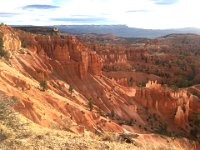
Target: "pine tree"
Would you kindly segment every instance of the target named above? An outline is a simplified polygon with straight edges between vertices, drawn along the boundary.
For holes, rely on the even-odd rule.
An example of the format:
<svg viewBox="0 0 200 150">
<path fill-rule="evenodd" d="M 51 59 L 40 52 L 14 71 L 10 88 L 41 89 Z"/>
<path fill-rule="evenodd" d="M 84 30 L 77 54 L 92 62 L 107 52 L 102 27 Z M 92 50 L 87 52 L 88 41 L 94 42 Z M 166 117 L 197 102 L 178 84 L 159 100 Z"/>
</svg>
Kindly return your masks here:
<svg viewBox="0 0 200 150">
<path fill-rule="evenodd" d="M 91 100 L 88 102 L 88 107 L 91 112 L 93 109 L 93 104 Z"/>
<path fill-rule="evenodd" d="M 70 84 L 69 86 L 69 87 L 68 91 L 70 92 L 71 95 L 73 92 L 73 88 Z"/>
<path fill-rule="evenodd" d="M 40 82 L 40 86 L 43 92 L 44 91 L 48 90 L 48 85 L 46 80 L 41 80 Z"/>
</svg>

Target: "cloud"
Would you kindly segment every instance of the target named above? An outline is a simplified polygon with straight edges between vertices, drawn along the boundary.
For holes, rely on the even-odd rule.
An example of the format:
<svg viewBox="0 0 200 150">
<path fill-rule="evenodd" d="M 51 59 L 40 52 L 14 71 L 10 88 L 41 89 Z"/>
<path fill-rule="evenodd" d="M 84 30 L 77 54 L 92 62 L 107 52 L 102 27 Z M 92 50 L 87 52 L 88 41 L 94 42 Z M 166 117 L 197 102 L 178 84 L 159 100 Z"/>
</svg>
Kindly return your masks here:
<svg viewBox="0 0 200 150">
<path fill-rule="evenodd" d="M 82 17 L 87 18 L 96 18 L 94 16 L 90 15 L 70 15 L 73 17 L 81 17 L 84 18 Z"/>
<path fill-rule="evenodd" d="M 101 17 L 95 17 L 81 18 L 73 18 L 69 17 L 71 18 L 52 18 L 49 20 L 54 21 L 60 21 L 67 22 L 82 23 L 91 23 L 106 22 L 107 20 L 108 19 Z"/>
<path fill-rule="evenodd" d="M 0 12 L 0 17 L 12 17 L 16 15 L 20 15 L 17 13 L 12 13 L 4 12 Z"/>
<path fill-rule="evenodd" d="M 69 24 L 125 24 L 132 27 L 150 28 L 157 29 L 157 28 L 164 29 L 168 28 L 191 27 L 200 27 L 200 20 L 196 19 L 200 13 L 199 4 L 197 0 L 134 0 L 69 0 L 16 0 L 18 1 L 10 0 L 0 0 L 2 2 L 0 6 L 0 18 L 1 22 L 8 24 L 18 24 L 25 25 L 23 24 L 40 25 Z"/>
<path fill-rule="evenodd" d="M 178 0 L 151 0 L 154 1 L 155 4 L 162 5 L 171 5 L 178 2 Z"/>
<path fill-rule="evenodd" d="M 151 10 L 129 10 L 127 11 L 126 12 L 126 13 L 130 13 L 143 12 L 149 12 Z"/>
<path fill-rule="evenodd" d="M 60 5 L 61 4 L 62 6 L 63 3 L 67 3 L 73 1 L 71 0 L 52 0 L 53 4 Z"/>
<path fill-rule="evenodd" d="M 36 4 L 34 5 L 27 5 L 23 7 L 22 8 L 26 10 L 29 9 L 52 9 L 61 8 L 59 6 L 49 5 L 42 5 Z"/>
</svg>

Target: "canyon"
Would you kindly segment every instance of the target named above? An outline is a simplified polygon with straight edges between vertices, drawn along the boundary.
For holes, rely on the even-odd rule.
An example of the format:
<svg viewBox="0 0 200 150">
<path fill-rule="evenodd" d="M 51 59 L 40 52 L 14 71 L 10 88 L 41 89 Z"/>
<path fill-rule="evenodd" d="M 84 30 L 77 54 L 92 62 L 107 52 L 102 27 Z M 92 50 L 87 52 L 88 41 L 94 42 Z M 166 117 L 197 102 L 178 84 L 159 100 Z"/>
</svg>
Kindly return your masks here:
<svg viewBox="0 0 200 150">
<path fill-rule="evenodd" d="M 34 29 L 30 32 L 22 28 L 12 28 L 6 25 L 0 25 L 0 37 L 2 45 L 2 49 L 7 52 L 6 57 L 1 56 L 0 63 L 0 89 L 1 95 L 8 97 L 15 97 L 18 103 L 14 106 L 14 110 L 33 122 L 43 127 L 69 131 L 78 134 L 83 134 L 88 131 L 95 134 L 112 133 L 133 133 L 138 135 L 136 141 L 162 142 L 166 145 L 170 140 L 164 140 L 158 135 L 164 135 L 168 137 L 176 138 L 169 143 L 179 148 L 199 149 L 200 127 L 200 63 L 199 48 L 200 36 L 191 34 L 177 35 L 170 35 L 154 39 L 129 39 L 116 37 L 112 35 L 71 35 L 63 33 L 58 33 L 50 29 L 37 33 L 41 29 Z M 45 81 L 49 87 L 46 91 L 41 90 L 40 81 Z"/>
</svg>

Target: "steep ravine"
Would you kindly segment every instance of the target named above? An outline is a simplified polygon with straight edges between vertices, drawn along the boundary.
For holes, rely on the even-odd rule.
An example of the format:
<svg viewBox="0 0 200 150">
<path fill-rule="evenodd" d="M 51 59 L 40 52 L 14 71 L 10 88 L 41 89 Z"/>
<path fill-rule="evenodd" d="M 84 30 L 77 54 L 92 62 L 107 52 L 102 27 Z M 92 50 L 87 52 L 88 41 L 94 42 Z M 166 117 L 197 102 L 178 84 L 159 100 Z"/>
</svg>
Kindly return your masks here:
<svg viewBox="0 0 200 150">
<path fill-rule="evenodd" d="M 94 51 L 87 47 L 72 36 L 56 35 L 52 36 L 31 34 L 5 26 L 1 26 L 0 31 L 3 36 L 4 49 L 10 52 L 10 59 L 1 58 L 0 63 L 0 91 L 9 96 L 15 96 L 20 103 L 14 109 L 29 119 L 43 126 L 52 128 L 67 129 L 79 133 L 83 133 L 87 130 L 97 133 L 102 132 L 137 132 L 139 135 L 145 131 L 139 131 L 146 126 L 146 133 L 154 132 L 155 129 L 161 126 L 166 126 L 166 132 L 180 134 L 190 138 L 190 131 L 192 128 L 189 124 L 190 120 L 195 120 L 193 113 L 200 113 L 199 99 L 191 94 L 186 89 L 174 92 L 170 89 L 164 87 L 158 83 L 150 81 L 146 84 L 146 87 L 140 87 L 134 86 L 128 87 L 120 85 L 116 80 L 110 79 L 102 73 L 102 64 L 104 60 Z M 45 91 L 40 90 L 39 82 L 46 79 L 49 89 Z M 146 116 L 151 115 L 149 120 L 153 120 L 151 117 L 155 114 L 154 120 L 156 125 L 151 125 L 153 121 L 148 121 Z M 69 87 L 73 88 L 72 92 L 69 91 Z M 5 41 L 12 41 L 10 43 Z"/>
</svg>

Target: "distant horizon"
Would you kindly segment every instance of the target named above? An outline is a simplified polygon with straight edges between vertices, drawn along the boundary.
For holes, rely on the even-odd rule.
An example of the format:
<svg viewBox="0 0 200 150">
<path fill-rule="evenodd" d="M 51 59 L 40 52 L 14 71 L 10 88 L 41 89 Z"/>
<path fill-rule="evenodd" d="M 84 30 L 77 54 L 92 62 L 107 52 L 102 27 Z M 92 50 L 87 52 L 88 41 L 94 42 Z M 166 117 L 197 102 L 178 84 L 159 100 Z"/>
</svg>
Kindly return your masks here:
<svg viewBox="0 0 200 150">
<path fill-rule="evenodd" d="M 167 28 L 161 29 L 157 28 L 153 29 L 155 28 L 148 28 L 132 27 L 125 24 L 62 24 L 46 25 L 37 25 L 25 24 L 19 25 L 11 24 L 7 24 L 5 25 L 12 26 L 27 26 L 42 27 L 46 27 L 50 26 L 48 27 L 57 26 L 125 26 L 129 28 L 143 29 L 146 30 L 170 30 L 185 29 L 200 29 L 200 27 L 188 27 L 172 28 Z"/>
<path fill-rule="evenodd" d="M 63 0 L 28 0 L 20 0 L 16 1 L 10 0 L 0 0 L 1 3 L 0 8 L 0 22 L 10 25 L 32 25 L 36 26 L 69 25 L 85 25 L 89 24 L 102 25 L 124 24 L 130 27 L 148 29 L 166 29 L 189 28 L 200 28 L 200 22 L 199 17 L 200 11 L 199 6 L 199 2 L 195 0 L 129 0 Z"/>
</svg>

